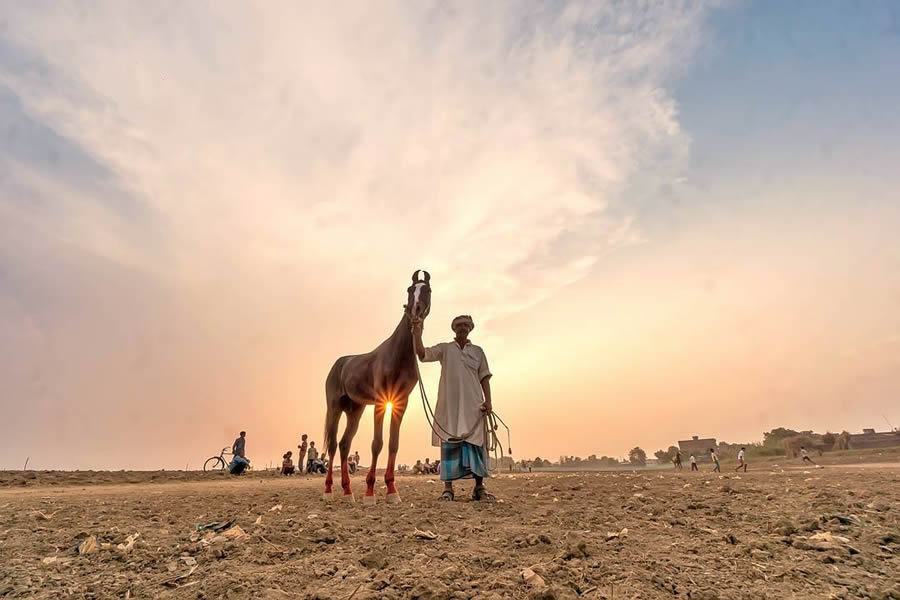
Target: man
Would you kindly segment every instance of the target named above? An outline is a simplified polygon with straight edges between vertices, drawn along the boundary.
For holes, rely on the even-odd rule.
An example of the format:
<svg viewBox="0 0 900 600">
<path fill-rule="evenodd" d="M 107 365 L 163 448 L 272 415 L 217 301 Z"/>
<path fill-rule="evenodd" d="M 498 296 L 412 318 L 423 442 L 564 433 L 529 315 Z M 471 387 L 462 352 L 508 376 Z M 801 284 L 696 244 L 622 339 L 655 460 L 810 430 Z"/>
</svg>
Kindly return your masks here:
<svg viewBox="0 0 900 600">
<path fill-rule="evenodd" d="M 743 467 L 743 471 L 746 472 L 747 470 L 747 465 L 745 461 L 745 449 L 746 448 L 742 447 L 738 454 L 738 466 L 736 467 L 736 471 L 740 471 Z"/>
<path fill-rule="evenodd" d="M 435 410 L 435 429 L 432 433 L 432 444 L 441 448 L 440 475 L 445 487 L 440 499 L 454 501 L 453 481 L 465 478 L 475 478 L 472 497 L 476 501 L 490 501 L 495 498 L 486 491 L 483 481 L 488 475 L 488 457 L 485 443 L 484 416 L 492 411 L 490 381 L 491 375 L 483 349 L 469 341 L 468 335 L 474 328 L 474 321 L 470 315 L 462 315 L 452 319 L 451 328 L 455 334 L 455 340 L 425 348 L 422 339 L 422 321 L 414 321 L 413 326 L 414 346 L 419 359 L 424 362 L 441 361 L 441 372 L 437 404 Z"/>
<path fill-rule="evenodd" d="M 709 450 L 710 456 L 710 460 L 714 463 L 715 467 L 712 471 L 721 473 L 721 470 L 719 460 L 714 450 L 711 447 Z"/>
<path fill-rule="evenodd" d="M 315 447 L 314 442 L 310 441 L 307 453 L 308 460 L 307 463 L 307 472 L 310 473 L 312 472 L 314 465 L 318 457 L 318 452 Z"/>
<path fill-rule="evenodd" d="M 697 464 L 696 458 L 692 453 L 690 456 L 691 471 L 699 471 Z"/>
<path fill-rule="evenodd" d="M 298 468 L 301 474 L 305 473 L 306 471 L 304 459 L 307 455 L 308 449 L 307 434 L 303 433 L 301 437 L 301 444 L 298 445 L 299 452 L 298 455 Z"/>
<path fill-rule="evenodd" d="M 809 463 L 818 466 L 809 458 L 808 451 L 804 448 L 806 447 L 801 446 L 800 449 L 800 454 L 803 462 Z"/>
<path fill-rule="evenodd" d="M 241 431 L 238 438 L 233 442 L 232 450 L 233 458 L 230 467 L 231 474 L 240 475 L 246 468 L 250 462 L 246 457 L 245 451 L 246 431 Z"/>
</svg>

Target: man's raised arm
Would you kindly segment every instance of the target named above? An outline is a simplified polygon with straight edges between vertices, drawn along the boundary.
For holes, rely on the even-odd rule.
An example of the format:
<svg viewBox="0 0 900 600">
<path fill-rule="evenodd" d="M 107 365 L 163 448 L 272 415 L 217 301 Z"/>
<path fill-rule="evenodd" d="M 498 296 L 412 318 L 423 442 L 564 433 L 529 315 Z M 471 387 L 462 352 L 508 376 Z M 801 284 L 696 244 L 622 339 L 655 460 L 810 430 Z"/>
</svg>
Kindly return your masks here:
<svg viewBox="0 0 900 600">
<path fill-rule="evenodd" d="M 425 350 L 422 338 L 423 324 L 423 320 L 414 320 L 412 326 L 412 332 L 415 351 L 420 361 L 424 361 L 425 357 Z"/>
</svg>

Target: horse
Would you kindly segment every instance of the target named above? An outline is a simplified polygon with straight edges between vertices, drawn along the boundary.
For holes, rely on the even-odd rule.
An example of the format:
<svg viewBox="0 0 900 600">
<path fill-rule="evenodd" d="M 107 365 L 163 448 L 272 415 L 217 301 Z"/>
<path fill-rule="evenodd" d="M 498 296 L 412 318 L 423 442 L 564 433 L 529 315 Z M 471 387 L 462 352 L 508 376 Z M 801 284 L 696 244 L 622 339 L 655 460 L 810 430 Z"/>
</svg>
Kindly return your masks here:
<svg viewBox="0 0 900 600">
<path fill-rule="evenodd" d="M 430 273 L 417 270 L 412 274 L 412 284 L 407 290 L 408 295 L 402 318 L 391 336 L 369 353 L 339 357 L 330 370 L 325 382 L 326 408 L 324 443 L 329 456 L 323 499 L 328 502 L 334 500 L 332 472 L 336 450 L 340 449 L 341 483 L 344 498 L 350 502 L 356 501 L 350 484 L 348 457 L 353 439 L 366 406 L 374 404 L 374 438 L 372 444 L 372 461 L 366 477 L 366 491 L 363 500 L 364 505 L 374 505 L 376 501 L 375 493 L 376 469 L 378 458 L 383 446 L 383 425 L 387 410 L 391 411 L 388 459 L 384 480 L 387 488 L 386 501 L 391 504 L 401 502 L 395 484 L 395 462 L 399 444 L 399 430 L 407 405 L 409 396 L 418 381 L 418 375 L 411 328 L 414 320 L 424 320 L 430 312 L 431 302 Z M 346 427 L 339 443 L 337 438 L 340 415 L 346 413 Z"/>
</svg>

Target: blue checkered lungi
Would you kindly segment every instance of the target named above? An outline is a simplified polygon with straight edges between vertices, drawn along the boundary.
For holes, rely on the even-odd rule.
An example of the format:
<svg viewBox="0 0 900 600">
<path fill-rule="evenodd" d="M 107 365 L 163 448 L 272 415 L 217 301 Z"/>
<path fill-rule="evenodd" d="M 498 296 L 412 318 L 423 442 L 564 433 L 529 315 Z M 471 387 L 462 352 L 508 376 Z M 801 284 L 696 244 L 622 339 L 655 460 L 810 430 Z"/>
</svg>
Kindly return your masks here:
<svg viewBox="0 0 900 600">
<path fill-rule="evenodd" d="M 489 477 L 486 461 L 486 453 L 483 446 L 475 445 L 468 442 L 461 442 L 455 443 L 441 442 L 441 451 L 440 478 L 445 481 L 476 477 L 485 478 Z"/>
</svg>

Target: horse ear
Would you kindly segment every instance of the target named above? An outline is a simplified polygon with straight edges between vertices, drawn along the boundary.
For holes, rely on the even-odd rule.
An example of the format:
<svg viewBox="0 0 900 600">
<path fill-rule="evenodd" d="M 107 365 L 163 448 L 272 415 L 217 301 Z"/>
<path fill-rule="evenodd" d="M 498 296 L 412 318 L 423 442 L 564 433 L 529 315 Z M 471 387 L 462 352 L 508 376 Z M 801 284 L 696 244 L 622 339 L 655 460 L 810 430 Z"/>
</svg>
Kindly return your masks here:
<svg viewBox="0 0 900 600">
<path fill-rule="evenodd" d="M 423 271 L 424 273 L 424 281 L 427 285 L 429 283 L 430 279 L 430 275 L 427 271 Z"/>
<path fill-rule="evenodd" d="M 414 271 L 412 275 L 412 281 L 414 284 L 419 282 L 418 277 L 419 270 L 418 269 Z"/>
</svg>

